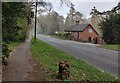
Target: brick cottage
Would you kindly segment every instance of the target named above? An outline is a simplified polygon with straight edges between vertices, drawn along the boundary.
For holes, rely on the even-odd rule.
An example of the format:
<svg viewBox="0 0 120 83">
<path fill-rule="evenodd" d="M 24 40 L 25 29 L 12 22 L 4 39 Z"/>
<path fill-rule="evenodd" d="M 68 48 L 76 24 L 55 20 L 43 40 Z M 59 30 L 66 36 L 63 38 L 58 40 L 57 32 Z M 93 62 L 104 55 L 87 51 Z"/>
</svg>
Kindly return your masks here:
<svg viewBox="0 0 120 83">
<path fill-rule="evenodd" d="M 102 44 L 102 39 L 97 32 L 92 26 L 91 24 L 79 24 L 79 21 L 76 21 L 76 24 L 69 27 L 65 29 L 65 32 L 67 32 L 71 33 L 72 40 L 84 42 L 89 42 L 97 44 Z"/>
</svg>

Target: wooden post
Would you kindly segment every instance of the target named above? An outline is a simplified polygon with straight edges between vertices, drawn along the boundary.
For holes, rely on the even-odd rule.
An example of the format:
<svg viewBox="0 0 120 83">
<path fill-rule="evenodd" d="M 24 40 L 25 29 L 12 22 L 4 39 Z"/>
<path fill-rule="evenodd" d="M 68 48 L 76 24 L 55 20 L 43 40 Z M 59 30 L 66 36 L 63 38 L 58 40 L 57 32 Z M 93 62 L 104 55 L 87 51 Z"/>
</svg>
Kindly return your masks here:
<svg viewBox="0 0 120 83">
<path fill-rule="evenodd" d="M 35 11 L 35 24 L 34 37 L 34 42 L 36 42 L 36 31 L 37 19 L 37 0 L 36 0 L 36 4 Z"/>
</svg>

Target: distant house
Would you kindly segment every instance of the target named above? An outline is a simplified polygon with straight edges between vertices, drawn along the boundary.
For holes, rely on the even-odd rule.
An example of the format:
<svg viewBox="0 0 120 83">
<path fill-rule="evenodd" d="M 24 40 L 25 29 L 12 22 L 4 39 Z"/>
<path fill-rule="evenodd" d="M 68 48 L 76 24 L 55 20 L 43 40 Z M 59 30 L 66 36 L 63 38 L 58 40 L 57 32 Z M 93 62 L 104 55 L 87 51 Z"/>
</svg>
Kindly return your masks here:
<svg viewBox="0 0 120 83">
<path fill-rule="evenodd" d="M 97 31 L 93 28 L 91 24 L 79 24 L 79 21 L 76 21 L 76 24 L 69 27 L 65 29 L 65 32 L 67 32 L 71 33 L 72 40 L 84 42 L 89 42 L 97 44 L 102 44 L 102 39 L 99 35 Z"/>
</svg>

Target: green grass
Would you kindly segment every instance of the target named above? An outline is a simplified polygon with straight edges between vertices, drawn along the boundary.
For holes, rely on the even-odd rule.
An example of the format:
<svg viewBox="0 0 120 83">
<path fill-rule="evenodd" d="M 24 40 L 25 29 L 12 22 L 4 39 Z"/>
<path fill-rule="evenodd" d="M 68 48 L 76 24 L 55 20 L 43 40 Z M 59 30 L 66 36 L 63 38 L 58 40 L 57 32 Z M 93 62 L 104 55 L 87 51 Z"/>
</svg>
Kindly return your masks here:
<svg viewBox="0 0 120 83">
<path fill-rule="evenodd" d="M 120 49 L 119 49 L 120 45 L 103 45 L 100 47 L 104 48 L 114 50 L 120 50 Z"/>
<path fill-rule="evenodd" d="M 37 40 L 36 43 L 35 42 L 34 44 L 32 39 L 31 46 L 31 50 L 33 58 L 40 64 L 42 64 L 44 69 L 49 72 L 49 75 L 52 80 L 57 80 L 56 77 L 58 73 L 58 65 L 59 61 L 62 61 L 67 60 L 70 64 L 70 77 L 66 80 L 80 80 L 78 81 L 85 80 L 100 81 L 114 81 L 118 80 L 118 79 L 111 75 L 107 73 L 101 71 L 90 65 L 89 65 L 86 63 L 84 61 L 75 59 L 73 56 L 63 52 L 64 51 L 61 51 L 52 46 L 47 44 L 48 43 L 42 42 L 44 41 Z"/>
</svg>

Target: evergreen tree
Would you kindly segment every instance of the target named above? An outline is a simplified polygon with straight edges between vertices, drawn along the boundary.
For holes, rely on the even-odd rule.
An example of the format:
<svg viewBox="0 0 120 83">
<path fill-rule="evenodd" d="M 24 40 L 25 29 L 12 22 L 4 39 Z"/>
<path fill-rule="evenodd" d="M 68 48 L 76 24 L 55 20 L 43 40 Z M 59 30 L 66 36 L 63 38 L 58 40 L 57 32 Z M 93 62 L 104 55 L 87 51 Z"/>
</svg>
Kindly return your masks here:
<svg viewBox="0 0 120 83">
<path fill-rule="evenodd" d="M 109 17 L 105 18 L 100 24 L 101 27 L 103 31 L 103 37 L 105 42 L 109 44 L 120 44 L 120 38 L 119 40 L 120 32 L 120 15 L 118 14 L 110 14 Z"/>
</svg>

